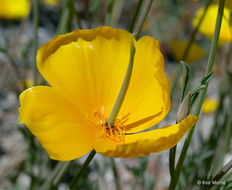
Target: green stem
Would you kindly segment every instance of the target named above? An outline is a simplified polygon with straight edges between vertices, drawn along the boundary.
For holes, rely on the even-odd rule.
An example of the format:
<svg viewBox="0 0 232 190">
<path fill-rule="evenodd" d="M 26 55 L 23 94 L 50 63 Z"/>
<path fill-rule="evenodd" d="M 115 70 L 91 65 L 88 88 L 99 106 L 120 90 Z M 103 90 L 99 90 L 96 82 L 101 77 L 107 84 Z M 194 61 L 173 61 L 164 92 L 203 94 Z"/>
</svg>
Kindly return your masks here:
<svg viewBox="0 0 232 190">
<path fill-rule="evenodd" d="M 71 10 L 74 2 L 73 0 L 68 0 L 66 1 L 67 0 L 63 1 L 63 5 L 61 18 L 58 25 L 56 34 L 63 34 L 67 32 L 68 32 L 68 24 L 69 26 L 72 18 L 72 13 L 73 11 Z"/>
<path fill-rule="evenodd" d="M 134 28 L 133 33 L 135 33 L 135 38 L 138 38 L 139 34 L 140 35 L 144 22 L 146 19 L 150 10 L 153 0 L 147 0 L 143 1 L 143 6 L 142 4 L 143 9 L 137 20 L 136 24 Z"/>
<path fill-rule="evenodd" d="M 219 37 L 221 25 L 223 14 L 224 8 L 224 4 L 225 0 L 221 0 L 219 4 L 218 13 L 215 29 L 211 47 L 209 56 L 208 61 L 207 67 L 206 69 L 205 76 L 208 76 L 212 71 L 212 70 L 214 63 Z M 185 141 L 180 157 L 178 161 L 177 166 L 171 178 L 170 184 L 169 186 L 169 190 L 174 190 L 176 187 L 179 177 L 182 165 L 186 156 L 188 148 L 192 138 L 192 136 L 194 132 L 195 126 L 190 130 L 190 131 Z M 197 107 L 194 114 L 198 116 L 199 116 L 201 109 L 206 93 L 209 82 L 206 83 L 206 88 L 204 88 L 201 92 L 199 96 L 199 101 Z"/>
<path fill-rule="evenodd" d="M 114 176 L 115 186 L 116 184 L 116 190 L 120 190 L 120 185 L 118 177 L 118 174 L 116 166 L 114 159 L 115 158 L 110 158 L 112 168 Z"/>
<path fill-rule="evenodd" d="M 111 113 L 108 119 L 108 126 L 113 126 L 114 122 L 114 121 L 116 118 L 123 103 L 127 90 L 128 89 L 131 77 L 133 66 L 135 52 L 135 48 L 133 42 L 132 43 L 130 53 L 130 59 L 126 75 L 125 77 L 121 88 L 116 101 L 113 108 Z"/>
<path fill-rule="evenodd" d="M 66 161 L 68 162 L 64 162 L 62 165 L 62 166 L 57 174 L 54 179 L 54 182 L 52 184 L 53 187 L 57 187 L 58 183 L 59 184 L 63 177 L 66 172 L 73 162 L 71 161 Z"/>
<path fill-rule="evenodd" d="M 96 15 L 98 15 L 99 8 L 100 4 L 100 0 L 89 0 L 88 11 L 87 21 L 88 23 L 88 28 L 91 28 L 92 27 L 92 23 L 96 20 Z"/>
<path fill-rule="evenodd" d="M 92 159 L 93 159 L 96 153 L 95 149 L 94 151 L 93 149 L 89 154 L 87 158 L 83 164 L 80 169 L 76 174 L 73 179 L 69 187 L 70 190 L 75 190 L 78 184 L 78 182 L 82 174 L 84 173 Z"/>
<path fill-rule="evenodd" d="M 33 70 L 33 75 L 34 85 L 38 84 L 37 83 L 37 81 L 38 71 L 36 65 L 36 58 L 38 46 L 38 35 L 39 19 L 39 0 L 34 0 L 34 4 L 33 8 L 34 8 L 33 12 L 34 22 L 34 57 L 35 61 L 34 59 Z"/>
<path fill-rule="evenodd" d="M 172 176 L 174 172 L 175 168 L 175 164 L 176 152 L 177 145 L 174 146 L 174 147 L 170 149 L 169 154 L 169 168 L 170 176 Z"/>
<path fill-rule="evenodd" d="M 64 166 L 65 164 L 66 166 L 66 162 L 59 162 L 55 167 L 55 168 L 51 174 L 50 174 L 48 179 L 46 181 L 41 187 L 40 190 L 50 190 L 52 188 L 52 184 L 54 180 L 59 174 L 61 170 Z"/>
<path fill-rule="evenodd" d="M 134 30 L 135 25 L 139 15 L 139 13 L 141 10 L 143 0 L 139 0 L 139 3 L 137 5 L 134 16 L 133 17 L 129 31 L 132 33 Z"/>
<path fill-rule="evenodd" d="M 182 57 L 181 60 L 185 61 L 190 51 L 192 45 L 195 40 L 196 36 L 196 35 L 203 20 L 206 14 L 210 4 L 211 4 L 212 0 L 209 0 L 205 6 L 204 12 L 203 13 L 197 25 L 192 33 L 189 41 Z M 174 79 L 172 84 L 171 91 L 171 99 L 173 96 L 175 88 L 176 90 L 176 86 L 178 83 L 179 77 L 181 73 L 182 69 L 181 70 L 181 65 L 178 65 Z"/>
<path fill-rule="evenodd" d="M 109 0 L 107 8 L 106 18 L 105 21 L 105 25 L 108 26 L 112 26 L 112 21 L 113 15 L 112 17 L 113 13 L 114 7 L 116 0 Z"/>
<path fill-rule="evenodd" d="M 116 25 L 120 17 L 124 0 L 111 0 L 109 3 L 108 8 L 107 6 L 107 11 L 106 15 L 105 24 L 106 25 L 113 27 Z"/>
</svg>

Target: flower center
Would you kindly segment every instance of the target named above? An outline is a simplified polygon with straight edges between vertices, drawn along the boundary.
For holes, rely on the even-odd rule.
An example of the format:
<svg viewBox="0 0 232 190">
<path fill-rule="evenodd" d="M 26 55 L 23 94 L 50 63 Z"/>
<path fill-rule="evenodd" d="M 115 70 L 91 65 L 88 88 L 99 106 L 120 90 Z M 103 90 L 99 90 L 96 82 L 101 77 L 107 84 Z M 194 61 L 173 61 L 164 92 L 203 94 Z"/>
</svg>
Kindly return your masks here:
<svg viewBox="0 0 232 190">
<path fill-rule="evenodd" d="M 125 137 L 124 139 L 125 133 L 125 129 L 124 124 L 128 119 L 128 115 L 120 119 L 116 119 L 113 125 L 111 127 L 108 123 L 107 118 L 104 117 L 101 113 L 97 112 L 95 112 L 94 115 L 97 119 L 97 126 L 101 128 L 103 130 L 103 134 L 102 136 L 106 137 L 116 142 L 121 142 L 121 141 L 125 142 Z"/>
</svg>

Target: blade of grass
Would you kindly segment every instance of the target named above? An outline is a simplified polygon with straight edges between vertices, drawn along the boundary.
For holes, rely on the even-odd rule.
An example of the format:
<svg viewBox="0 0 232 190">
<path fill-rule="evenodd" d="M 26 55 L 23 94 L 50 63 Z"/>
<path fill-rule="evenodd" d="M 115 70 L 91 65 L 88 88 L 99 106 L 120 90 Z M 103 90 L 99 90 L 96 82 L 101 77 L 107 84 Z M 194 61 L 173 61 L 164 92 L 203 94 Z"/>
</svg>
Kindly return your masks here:
<svg viewBox="0 0 232 190">
<path fill-rule="evenodd" d="M 114 27 L 117 26 L 118 21 L 121 15 L 122 10 L 123 6 L 124 0 L 117 0 L 114 7 L 112 15 L 111 24 L 110 26 Z"/>
<path fill-rule="evenodd" d="M 69 32 L 70 32 L 71 28 L 71 24 L 73 16 L 74 11 L 73 10 L 74 4 L 74 0 L 68 0 L 66 1 L 67 0 L 63 1 L 61 18 L 58 25 L 56 34 L 63 34 Z"/>
<path fill-rule="evenodd" d="M 105 23 L 105 25 L 110 26 L 112 27 L 116 25 L 117 21 L 119 18 L 121 13 L 123 2 L 122 0 L 109 0 L 107 8 Z"/>
<path fill-rule="evenodd" d="M 116 1 L 114 0 L 109 0 L 108 3 L 107 10 L 106 14 L 105 25 L 110 26 L 111 26 L 112 22 L 113 7 L 114 7 Z"/>
</svg>

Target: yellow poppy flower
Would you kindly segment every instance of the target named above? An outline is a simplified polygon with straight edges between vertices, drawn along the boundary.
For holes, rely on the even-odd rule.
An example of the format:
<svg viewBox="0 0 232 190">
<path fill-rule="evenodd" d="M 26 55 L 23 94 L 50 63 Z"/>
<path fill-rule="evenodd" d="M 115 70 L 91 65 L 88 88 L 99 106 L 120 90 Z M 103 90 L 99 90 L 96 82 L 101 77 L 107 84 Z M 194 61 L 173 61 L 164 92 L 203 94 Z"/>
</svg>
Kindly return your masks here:
<svg viewBox="0 0 232 190">
<path fill-rule="evenodd" d="M 182 41 L 177 39 L 173 39 L 171 42 L 171 46 L 173 54 L 176 60 L 179 61 L 181 60 L 187 47 L 188 43 L 188 41 Z M 196 43 L 194 43 L 192 44 L 186 59 L 182 61 L 188 62 L 186 63 L 191 63 L 196 61 L 200 59 L 205 55 L 205 51 Z"/>
<path fill-rule="evenodd" d="M 170 87 L 164 71 L 164 60 L 159 48 L 158 41 L 146 35 L 136 42 L 133 35 L 126 31 L 121 29 L 115 29 L 108 27 L 100 27 L 89 30 L 77 30 L 64 35 L 57 36 L 49 42 L 45 44 L 38 50 L 37 61 L 37 66 L 40 72 L 51 86 L 41 86 L 33 87 L 23 92 L 20 96 L 19 121 L 25 124 L 38 139 L 49 155 L 53 159 L 64 161 L 79 158 L 94 149 L 98 152 L 106 156 L 121 157 L 133 157 L 144 156 L 150 153 L 159 152 L 173 147 L 196 122 L 198 118 L 192 115 L 189 116 L 179 124 L 173 125 L 150 131 L 138 133 L 153 126 L 161 121 L 165 117 L 169 110 L 170 104 Z M 135 45 L 136 51 L 134 59 L 134 64 L 131 78 L 127 93 L 119 113 L 113 125 L 109 128 L 107 124 L 108 119 L 118 95 L 126 73 L 130 56 L 130 48 L 132 41 Z"/>
<path fill-rule="evenodd" d="M 216 22 L 218 7 L 217 5 L 210 5 L 208 9 L 206 14 L 199 28 L 199 31 L 204 34 L 204 35 L 210 39 L 212 39 L 213 38 L 214 30 Z M 222 19 L 221 30 L 220 28 L 219 44 L 221 45 L 227 42 L 231 42 L 232 40 L 232 29 L 230 25 L 230 10 L 226 8 L 224 8 L 224 14 Z M 202 8 L 198 10 L 195 18 L 194 18 L 192 23 L 195 28 L 197 26 L 204 11 L 204 8 Z"/>
<path fill-rule="evenodd" d="M 0 18 L 9 19 L 20 19 L 25 17 L 29 14 L 30 10 L 30 0 L 0 0 Z"/>
<path fill-rule="evenodd" d="M 226 7 L 232 10 L 232 0 L 225 0 L 225 7 Z M 219 2 L 219 0 L 213 0 L 218 4 Z"/>
<path fill-rule="evenodd" d="M 215 111 L 215 109 L 216 111 L 219 105 L 219 103 L 217 99 L 210 97 L 212 98 L 206 98 L 203 104 L 202 111 L 204 114 L 209 114 Z"/>
</svg>

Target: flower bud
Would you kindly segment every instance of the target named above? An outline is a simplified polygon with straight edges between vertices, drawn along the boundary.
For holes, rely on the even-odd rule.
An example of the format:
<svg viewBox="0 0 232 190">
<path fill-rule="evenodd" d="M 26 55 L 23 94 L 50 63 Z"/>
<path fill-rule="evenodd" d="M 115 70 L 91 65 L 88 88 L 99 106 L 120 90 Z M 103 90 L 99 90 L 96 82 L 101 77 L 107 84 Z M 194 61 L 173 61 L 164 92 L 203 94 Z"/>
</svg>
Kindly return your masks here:
<svg viewBox="0 0 232 190">
<path fill-rule="evenodd" d="M 185 97 L 178 110 L 177 117 L 177 121 L 178 123 L 185 119 L 189 111 L 189 107 L 191 98 L 191 94 L 189 91 L 188 93 Z"/>
</svg>

